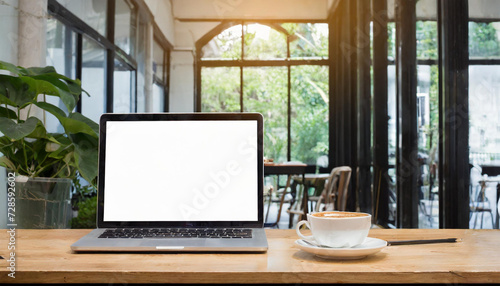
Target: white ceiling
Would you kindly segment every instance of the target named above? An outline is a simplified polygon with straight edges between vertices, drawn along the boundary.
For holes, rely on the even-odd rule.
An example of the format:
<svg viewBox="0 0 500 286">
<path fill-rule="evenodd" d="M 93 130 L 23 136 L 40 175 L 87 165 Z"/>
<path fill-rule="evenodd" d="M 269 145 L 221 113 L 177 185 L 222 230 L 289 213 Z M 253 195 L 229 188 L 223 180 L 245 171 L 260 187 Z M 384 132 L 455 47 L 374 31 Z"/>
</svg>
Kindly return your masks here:
<svg viewBox="0 0 500 286">
<path fill-rule="evenodd" d="M 176 20 L 203 20 L 246 19 L 285 19 L 303 20 L 326 20 L 328 15 L 328 11 L 334 0 L 172 0 L 173 8 L 173 13 Z"/>
</svg>

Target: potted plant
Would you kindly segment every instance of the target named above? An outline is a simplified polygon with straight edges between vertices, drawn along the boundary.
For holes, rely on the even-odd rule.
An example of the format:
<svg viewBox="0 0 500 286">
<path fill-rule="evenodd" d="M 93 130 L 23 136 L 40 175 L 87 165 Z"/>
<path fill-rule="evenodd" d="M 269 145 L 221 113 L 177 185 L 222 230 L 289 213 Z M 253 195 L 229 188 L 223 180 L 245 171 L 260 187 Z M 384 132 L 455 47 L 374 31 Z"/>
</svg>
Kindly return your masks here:
<svg viewBox="0 0 500 286">
<path fill-rule="evenodd" d="M 0 138 L 0 151 L 3 155 L 0 159 L 0 166 L 6 167 L 10 177 L 15 176 L 15 216 L 8 216 L 9 223 L 15 222 L 21 228 L 67 228 L 71 215 L 70 195 L 73 182 L 82 178 L 95 186 L 97 174 L 98 124 L 74 110 L 83 91 L 79 80 L 74 80 L 57 73 L 53 67 L 44 67 L 22 68 L 0 60 L 0 70 L 8 71 L 11 75 L 0 74 Z M 63 133 L 49 133 L 40 119 L 32 114 L 35 107 L 56 117 L 64 129 Z M 66 111 L 46 101 L 47 96 L 59 97 L 64 104 Z"/>
</svg>

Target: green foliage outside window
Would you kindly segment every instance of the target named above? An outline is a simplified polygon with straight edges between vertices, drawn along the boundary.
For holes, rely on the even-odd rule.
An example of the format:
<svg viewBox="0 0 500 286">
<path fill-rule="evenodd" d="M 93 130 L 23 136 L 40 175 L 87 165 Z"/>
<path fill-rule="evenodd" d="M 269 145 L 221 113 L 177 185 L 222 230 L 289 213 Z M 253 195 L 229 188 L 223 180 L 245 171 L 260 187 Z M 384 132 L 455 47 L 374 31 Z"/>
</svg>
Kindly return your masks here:
<svg viewBox="0 0 500 286">
<path fill-rule="evenodd" d="M 203 97 L 201 103 L 203 112 L 240 112 L 240 67 L 217 67 L 211 68 L 203 67 L 201 76 L 202 84 L 202 95 Z"/>
<path fill-rule="evenodd" d="M 281 162 L 286 161 L 287 157 L 287 103 L 287 71 L 286 67 L 244 67 L 243 72 L 244 81 L 243 92 L 244 112 L 260 112 L 264 118 L 264 156 Z"/>
<path fill-rule="evenodd" d="M 469 22 L 469 56 L 473 58 L 476 57 L 488 58 L 489 57 L 500 57 L 500 43 L 498 37 L 498 32 L 494 25 L 499 23 L 485 23 Z"/>
<path fill-rule="evenodd" d="M 288 69 L 283 62 L 283 66 L 261 67 L 202 67 L 201 79 L 202 83 L 202 112 L 239 112 L 241 108 L 245 112 L 261 112 L 264 117 L 264 156 L 279 162 L 287 161 L 288 123 Z M 328 67 L 316 65 L 291 66 L 290 73 L 291 84 L 290 88 L 291 144 L 290 160 L 314 164 L 319 157 L 328 153 Z M 267 26 L 258 24 L 244 25 L 244 60 L 284 60 L 287 56 L 287 37 L 290 42 L 290 58 L 308 58 L 313 60 L 328 57 L 328 28 L 326 24 L 286 23 L 281 25 Z M 209 42 L 203 49 L 204 53 L 203 60 L 219 58 L 233 60 L 241 59 L 241 26 L 234 26 L 224 31 Z M 241 86 L 240 77 L 241 68 L 243 72 L 243 83 L 242 92 L 243 106 L 240 105 Z"/>
</svg>

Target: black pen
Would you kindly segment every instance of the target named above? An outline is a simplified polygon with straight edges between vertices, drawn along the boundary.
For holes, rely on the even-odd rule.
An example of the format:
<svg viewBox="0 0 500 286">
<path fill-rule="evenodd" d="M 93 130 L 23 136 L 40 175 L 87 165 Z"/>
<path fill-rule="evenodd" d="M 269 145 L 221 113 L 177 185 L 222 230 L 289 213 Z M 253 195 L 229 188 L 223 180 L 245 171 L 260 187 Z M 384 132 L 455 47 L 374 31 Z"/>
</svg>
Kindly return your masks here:
<svg viewBox="0 0 500 286">
<path fill-rule="evenodd" d="M 390 245 L 403 245 L 422 244 L 439 243 L 443 243 L 456 242 L 460 240 L 457 238 L 446 238 L 444 239 L 434 239 L 414 240 L 407 240 L 391 241 L 387 241 L 387 244 Z"/>
</svg>

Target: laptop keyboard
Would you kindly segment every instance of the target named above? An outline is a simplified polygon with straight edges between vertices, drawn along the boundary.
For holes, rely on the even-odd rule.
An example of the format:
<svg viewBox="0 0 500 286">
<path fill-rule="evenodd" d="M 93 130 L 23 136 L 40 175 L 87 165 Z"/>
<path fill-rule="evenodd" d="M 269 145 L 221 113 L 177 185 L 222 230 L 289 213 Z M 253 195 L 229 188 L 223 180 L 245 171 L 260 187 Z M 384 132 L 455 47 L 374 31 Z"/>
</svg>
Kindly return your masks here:
<svg viewBox="0 0 500 286">
<path fill-rule="evenodd" d="M 226 239 L 252 238 L 252 229 L 230 228 L 209 229 L 193 228 L 143 228 L 145 229 L 137 228 L 129 228 L 125 229 L 106 229 L 98 238 L 130 238 L 134 239 L 147 238 L 224 238 Z"/>
</svg>

